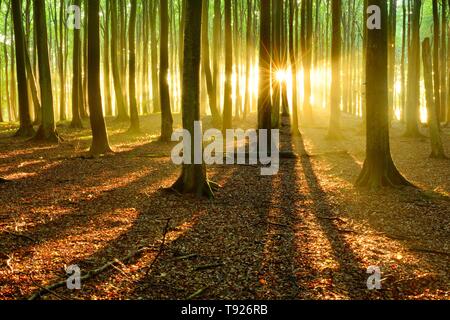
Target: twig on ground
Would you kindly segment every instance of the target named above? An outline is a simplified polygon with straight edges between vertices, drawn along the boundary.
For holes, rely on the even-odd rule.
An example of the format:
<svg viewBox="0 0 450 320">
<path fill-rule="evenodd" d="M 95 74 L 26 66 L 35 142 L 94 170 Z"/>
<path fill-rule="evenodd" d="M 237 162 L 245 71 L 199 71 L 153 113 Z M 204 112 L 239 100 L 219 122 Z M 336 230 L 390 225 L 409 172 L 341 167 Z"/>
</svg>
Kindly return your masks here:
<svg viewBox="0 0 450 320">
<path fill-rule="evenodd" d="M 33 242 L 37 243 L 38 241 L 35 239 L 31 237 L 26 235 L 13 232 L 12 231 L 4 230 L 5 233 L 18 237 L 22 237 L 27 239 Z"/>
<path fill-rule="evenodd" d="M 168 218 L 167 217 L 165 226 L 163 230 L 163 233 L 161 245 L 155 257 L 152 261 L 147 270 L 145 274 L 147 276 L 159 257 L 162 253 L 164 249 L 167 234 L 169 230 L 169 228 L 170 222 L 172 218 Z"/>
<path fill-rule="evenodd" d="M 343 219 L 339 217 L 336 217 L 332 216 L 334 217 L 322 216 L 316 216 L 320 219 L 329 220 L 333 220 L 331 221 L 335 220 L 340 221 L 343 223 L 347 222 Z"/>
<path fill-rule="evenodd" d="M 46 292 L 65 286 L 67 282 L 64 280 L 59 282 L 58 282 L 45 287 L 37 286 L 42 289 L 38 291 L 29 297 L 28 300 L 35 300 L 37 299 Z M 84 275 L 80 277 L 80 282 L 91 278 L 99 274 L 112 267 L 112 265 L 117 261 L 113 260 L 96 269 L 90 271 Z M 145 251 L 152 250 L 152 248 L 145 247 L 131 253 L 120 260 L 122 263 L 127 261 L 141 253 Z"/>
<path fill-rule="evenodd" d="M 198 290 L 192 294 L 187 297 L 186 300 L 191 300 L 197 297 L 205 292 L 209 287 L 209 286 L 202 288 Z"/>
<path fill-rule="evenodd" d="M 427 253 L 433 254 L 442 255 L 450 256 L 450 253 L 442 251 L 434 250 L 426 248 L 418 247 L 411 247 L 410 250 L 413 251 Z"/>
<path fill-rule="evenodd" d="M 225 265 L 222 263 L 213 263 L 211 264 L 201 265 L 194 267 L 194 271 L 200 271 L 215 268 Z"/>
<path fill-rule="evenodd" d="M 170 261 L 175 261 L 184 260 L 192 258 L 197 257 L 197 254 L 190 254 L 186 255 L 175 257 L 169 260 Z"/>
</svg>

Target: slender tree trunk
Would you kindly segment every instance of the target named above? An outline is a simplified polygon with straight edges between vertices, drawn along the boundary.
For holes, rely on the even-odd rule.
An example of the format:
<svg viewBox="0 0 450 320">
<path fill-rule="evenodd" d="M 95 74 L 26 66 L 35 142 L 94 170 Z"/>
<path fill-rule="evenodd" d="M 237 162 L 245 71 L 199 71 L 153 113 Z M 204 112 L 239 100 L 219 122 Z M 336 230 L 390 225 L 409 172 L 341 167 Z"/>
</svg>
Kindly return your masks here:
<svg viewBox="0 0 450 320">
<path fill-rule="evenodd" d="M 203 11 L 202 24 L 202 58 L 201 56 L 202 64 L 202 68 L 204 72 L 205 76 L 207 91 L 208 92 L 209 104 L 214 125 L 216 127 L 220 125 L 222 121 L 221 116 L 216 104 L 217 100 L 216 98 L 216 94 L 211 71 L 210 62 L 209 48 L 208 29 L 208 21 L 209 3 L 207 0 L 203 0 L 202 13 Z"/>
<path fill-rule="evenodd" d="M 110 64 L 110 32 L 111 4 L 110 0 L 106 0 L 105 16 L 104 21 L 104 35 L 103 66 L 104 87 L 105 103 L 105 112 L 106 116 L 113 116 L 112 106 L 111 87 Z"/>
<path fill-rule="evenodd" d="M 49 58 L 47 30 L 45 10 L 45 4 L 44 0 L 34 0 L 34 22 L 36 31 L 39 36 L 39 40 L 37 44 L 39 74 L 42 110 L 42 122 L 35 136 L 35 140 L 44 140 L 54 142 L 59 142 L 59 136 L 56 130 L 54 118 L 53 102 L 52 85 Z"/>
<path fill-rule="evenodd" d="M 90 120 L 92 133 L 92 141 L 90 151 L 91 154 L 96 155 L 112 152 L 109 145 L 105 122 L 103 115 L 100 80 L 100 54 L 99 1 L 89 1 L 88 6 L 88 92 Z"/>
<path fill-rule="evenodd" d="M 340 67 L 341 59 L 341 8 L 341 0 L 332 0 L 332 37 L 331 52 L 332 74 L 332 78 L 330 96 L 330 120 L 328 137 L 332 139 L 337 139 L 341 137 L 340 122 L 340 112 L 341 114 L 340 105 L 341 81 L 341 65 Z"/>
<path fill-rule="evenodd" d="M 391 121 L 394 117 L 395 99 L 394 101 L 395 91 L 395 79 L 396 57 L 396 24 L 397 0 L 390 0 L 389 17 L 389 37 L 388 35 L 389 42 L 388 46 L 389 74 L 389 117 Z"/>
<path fill-rule="evenodd" d="M 21 0 L 12 0 L 12 11 L 14 27 L 16 57 L 17 86 L 19 94 L 19 110 L 20 126 L 18 130 L 15 134 L 15 136 L 30 137 L 35 134 L 31 121 L 29 103 L 25 62 L 25 39 L 23 30 L 22 19 Z"/>
<path fill-rule="evenodd" d="M 406 1 L 408 0 L 403 0 L 402 6 L 403 8 L 402 31 L 402 41 L 401 64 L 400 68 L 401 76 L 401 119 L 403 123 L 405 119 L 406 97 L 406 72 L 405 68 L 406 60 L 406 49 L 407 45 L 406 40 L 407 40 L 406 35 L 406 30 L 407 24 L 406 26 L 407 14 L 407 6 Z"/>
<path fill-rule="evenodd" d="M 271 83 L 270 79 L 271 73 L 271 11 L 270 0 L 260 0 L 260 40 L 259 63 L 259 82 L 258 105 L 258 129 L 272 129 L 272 108 L 270 90 Z"/>
<path fill-rule="evenodd" d="M 128 121 L 128 117 L 126 109 L 126 99 L 124 93 L 121 72 L 121 54 L 119 53 L 118 42 L 120 40 L 118 30 L 118 12 L 117 10 L 118 0 L 111 0 L 111 63 L 113 79 L 115 95 L 115 99 L 117 115 L 117 120 L 122 121 Z"/>
<path fill-rule="evenodd" d="M 291 65 L 292 79 L 292 115 L 293 119 L 292 126 L 292 135 L 300 135 L 298 120 L 298 106 L 297 77 L 297 62 L 296 55 L 297 57 L 296 47 L 294 43 L 294 23 L 296 15 L 297 8 L 297 4 L 296 0 L 290 0 L 289 3 L 289 49 Z M 299 26 L 295 25 L 295 29 Z"/>
<path fill-rule="evenodd" d="M 407 100 L 406 121 L 406 129 L 405 136 L 409 136 L 414 137 L 421 136 L 418 125 L 419 119 L 420 91 L 420 24 L 421 0 L 415 0 L 412 7 L 411 30 L 411 41 L 409 53 L 408 66 Z"/>
<path fill-rule="evenodd" d="M 72 115 L 71 128 L 82 128 L 81 111 L 83 107 L 82 87 L 81 64 L 81 33 L 80 29 L 74 28 L 73 33 L 73 62 L 72 67 L 73 71 L 72 78 Z M 81 4 L 81 0 L 75 0 L 74 4 L 79 7 Z"/>
<path fill-rule="evenodd" d="M 232 128 L 232 78 L 233 56 L 232 33 L 231 22 L 232 18 L 231 13 L 231 0 L 225 0 L 225 84 L 224 93 L 223 116 L 223 125 L 222 127 L 223 131 Z"/>
<path fill-rule="evenodd" d="M 168 24 L 168 0 L 160 0 L 160 65 L 159 84 L 160 90 L 161 112 L 161 135 L 160 140 L 164 142 L 170 141 L 173 129 L 173 120 L 171 110 L 168 77 L 169 66 L 168 62 L 168 35 L 169 31 Z"/>
<path fill-rule="evenodd" d="M 236 98 L 235 105 L 235 114 L 234 116 L 236 120 L 239 120 L 241 112 L 242 104 L 242 98 L 240 88 L 240 72 L 241 68 L 240 57 L 240 38 L 241 36 L 239 28 L 239 23 L 238 14 L 239 2 L 243 0 L 234 0 L 233 19 L 234 17 L 233 28 L 233 36 L 234 40 L 233 47 L 234 59 L 235 73 L 236 77 L 234 82 L 235 86 L 235 94 Z"/>
<path fill-rule="evenodd" d="M 251 61 L 253 50 L 252 32 L 253 6 L 253 0 L 247 0 L 247 12 L 246 47 L 246 72 L 245 99 L 243 117 L 245 121 L 251 109 L 252 93 L 250 89 L 251 83 L 251 78 L 250 80 L 251 72 Z"/>
<path fill-rule="evenodd" d="M 129 27 L 129 36 L 128 34 L 129 42 L 129 91 L 130 117 L 131 123 L 129 131 L 134 132 L 139 132 L 140 128 L 138 110 L 136 96 L 136 49 L 135 45 L 136 33 L 136 24 L 137 8 L 137 4 L 136 0 L 131 0 L 131 7 Z"/>
<path fill-rule="evenodd" d="M 312 0 L 304 0 L 304 5 L 302 1 L 302 10 L 304 10 L 302 16 L 304 20 L 303 24 L 305 29 L 304 34 L 303 64 L 304 70 L 304 105 L 303 109 L 305 121 L 308 123 L 312 123 L 313 119 L 312 113 L 311 98 L 311 71 L 312 57 L 311 53 L 312 45 L 312 28 L 313 24 L 312 19 Z"/>
<path fill-rule="evenodd" d="M 441 101 L 440 88 L 441 88 L 440 83 L 440 68 L 439 51 L 440 43 L 439 39 L 440 33 L 440 25 L 438 7 L 438 0 L 432 0 L 433 22 L 433 64 L 434 86 L 434 90 L 435 110 L 439 120 L 440 116 Z M 440 123 L 438 119 L 438 127 L 440 127 Z"/>
<path fill-rule="evenodd" d="M 150 99 L 149 94 L 149 25 L 150 7 L 152 4 L 148 1 L 143 1 L 143 11 L 142 26 L 143 24 L 142 33 L 143 40 L 142 47 L 143 45 L 142 56 L 142 90 L 142 106 L 143 114 L 148 114 L 150 109 L 149 104 Z"/>
<path fill-rule="evenodd" d="M 65 121 L 67 119 L 66 110 L 66 95 L 65 76 L 64 53 L 66 49 L 65 47 L 65 43 L 66 29 L 63 22 L 65 18 L 65 5 L 64 0 L 60 0 L 59 17 L 60 22 L 59 25 L 59 34 L 58 57 L 58 64 L 60 84 L 60 113 L 59 117 L 61 121 Z"/>
<path fill-rule="evenodd" d="M 431 145 L 431 149 L 432 149 L 430 157 L 435 158 L 446 158 L 443 146 L 438 123 L 438 115 L 435 108 L 435 102 L 433 96 L 433 89 L 432 68 L 431 55 L 430 40 L 429 38 L 425 38 L 422 44 L 422 52 L 424 75 L 424 80 L 426 95 L 426 101 L 428 113 L 429 126 Z"/>
<path fill-rule="evenodd" d="M 214 9 L 213 32 L 213 84 L 215 89 L 216 95 L 216 105 L 220 106 L 222 102 L 221 99 L 221 81 L 220 70 L 222 43 L 222 25 L 221 4 L 221 0 L 214 0 Z"/>
<path fill-rule="evenodd" d="M 446 71 L 448 66 L 446 58 L 447 52 L 447 0 L 441 0 L 441 22 L 440 57 L 440 69 L 442 70 L 440 73 L 441 78 L 440 83 L 441 104 L 440 109 L 439 121 L 445 121 L 446 108 L 447 104 L 447 73 Z"/>
<path fill-rule="evenodd" d="M 161 112 L 160 91 L 159 87 L 158 72 L 158 54 L 157 45 L 156 22 L 156 17 L 158 9 L 158 1 L 151 1 L 151 13 L 150 22 L 151 34 L 150 32 L 151 38 L 151 57 L 152 79 L 152 90 L 153 108 L 153 112 L 156 113 Z"/>
</svg>

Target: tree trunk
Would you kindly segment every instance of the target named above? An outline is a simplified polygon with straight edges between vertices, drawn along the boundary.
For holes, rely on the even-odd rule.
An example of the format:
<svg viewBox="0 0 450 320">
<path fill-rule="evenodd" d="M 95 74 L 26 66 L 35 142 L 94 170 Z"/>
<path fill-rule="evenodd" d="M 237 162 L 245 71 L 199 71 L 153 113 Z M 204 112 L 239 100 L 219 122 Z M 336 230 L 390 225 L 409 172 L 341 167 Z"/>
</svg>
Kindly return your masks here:
<svg viewBox="0 0 450 320">
<path fill-rule="evenodd" d="M 49 58 L 47 32 L 45 9 L 45 0 L 34 0 L 34 22 L 36 31 L 39 36 L 39 40 L 37 43 L 38 65 L 39 71 L 39 77 L 41 97 L 42 122 L 39 127 L 34 139 L 39 140 L 43 140 L 53 142 L 59 142 L 59 136 L 56 130 L 54 118 L 53 102 L 52 85 Z"/>
<path fill-rule="evenodd" d="M 161 111 L 160 93 L 158 75 L 158 52 L 157 47 L 156 24 L 156 18 L 158 5 L 158 1 L 152 1 L 151 4 L 151 13 L 150 22 L 151 34 L 150 32 L 151 40 L 151 58 L 152 80 L 152 89 L 153 111 L 155 114 Z"/>
<path fill-rule="evenodd" d="M 297 53 L 296 51 L 296 47 L 294 43 L 294 23 L 296 15 L 297 8 L 297 4 L 296 0 L 290 0 L 289 3 L 289 49 L 291 65 L 292 79 L 292 115 L 293 119 L 292 126 L 292 135 L 300 135 L 298 120 L 298 106 L 297 77 L 297 61 L 296 57 Z M 299 26 L 295 25 L 295 29 Z"/>
<path fill-rule="evenodd" d="M 207 91 L 208 92 L 209 104 L 214 125 L 216 127 L 220 126 L 222 121 L 221 116 L 216 103 L 217 102 L 216 93 L 213 81 L 210 64 L 209 44 L 208 33 L 208 21 L 209 3 L 207 0 L 203 0 L 202 15 L 202 58 L 201 56 L 202 64 L 202 68 L 204 72 L 205 76 Z"/>
<path fill-rule="evenodd" d="M 245 101 L 244 106 L 243 119 L 245 120 L 250 112 L 251 108 L 252 93 L 250 89 L 251 81 L 250 77 L 251 75 L 251 61 L 253 50 L 252 32 L 253 6 L 253 0 L 247 0 L 247 19 L 246 42 L 246 70 Z"/>
<path fill-rule="evenodd" d="M 434 90 L 434 95 L 435 111 L 438 117 L 438 121 L 437 124 L 440 128 L 440 121 L 439 123 L 441 103 L 440 90 L 441 86 L 440 85 L 440 70 L 439 51 L 440 43 L 439 39 L 440 33 L 440 25 L 438 7 L 438 0 L 432 0 L 433 22 L 433 71 L 434 81 L 433 86 Z"/>
<path fill-rule="evenodd" d="M 270 91 L 271 81 L 270 79 L 271 75 L 271 21 L 270 0 L 260 0 L 260 12 L 261 16 L 260 21 L 260 39 L 259 62 L 259 82 L 258 105 L 258 129 L 272 129 L 272 108 Z"/>
<path fill-rule="evenodd" d="M 173 120 L 172 116 L 169 92 L 168 73 L 169 69 L 168 60 L 168 35 L 169 31 L 168 24 L 168 0 L 160 0 L 160 65 L 159 84 L 160 90 L 161 112 L 161 135 L 160 140 L 164 142 L 170 141 L 173 129 Z"/>
<path fill-rule="evenodd" d="M 312 56 L 311 52 L 312 48 L 312 28 L 313 24 L 312 17 L 312 0 L 304 0 L 302 3 L 302 9 L 303 11 L 302 16 L 304 20 L 303 24 L 305 28 L 304 35 L 303 58 L 304 76 L 304 105 L 303 109 L 305 121 L 308 123 L 312 123 L 313 119 L 312 113 L 311 98 L 311 72 Z"/>
<path fill-rule="evenodd" d="M 19 108 L 20 126 L 18 130 L 15 134 L 15 136 L 30 137 L 35 134 L 31 121 L 29 103 L 25 62 L 25 39 L 23 30 L 22 19 L 21 0 L 12 0 L 12 12 L 14 25 L 14 29 L 16 57 L 17 86 L 19 94 Z"/>
<path fill-rule="evenodd" d="M 81 42 L 80 29 L 74 28 L 73 32 L 73 63 L 72 70 L 73 68 L 72 83 L 72 115 L 71 128 L 82 128 L 81 111 L 84 107 L 83 105 L 82 88 L 81 63 Z M 74 4 L 79 7 L 81 4 L 81 0 L 75 0 Z"/>
<path fill-rule="evenodd" d="M 384 0 L 369 0 L 368 5 L 377 5 L 381 10 L 381 29 L 367 30 L 366 84 L 367 131 L 366 152 L 366 159 L 364 163 L 362 171 L 356 182 L 356 186 L 372 189 L 376 189 L 386 186 L 390 186 L 411 185 L 399 172 L 395 166 L 390 153 L 389 128 L 388 83 L 388 39 L 387 16 L 387 2 Z"/>
<path fill-rule="evenodd" d="M 420 24 L 421 0 L 414 0 L 411 22 L 411 41 L 409 53 L 408 66 L 407 95 L 407 107 L 405 116 L 406 120 L 406 129 L 405 136 L 416 137 L 421 136 L 418 125 L 419 119 L 420 93 Z"/>
<path fill-rule="evenodd" d="M 433 97 L 433 87 L 431 53 L 430 42 L 430 38 L 425 38 L 422 44 L 422 53 L 424 76 L 424 80 L 426 95 L 426 101 L 428 113 L 428 118 L 430 135 L 431 145 L 431 153 L 430 157 L 435 158 L 446 158 L 439 130 L 439 124 L 438 115 L 436 111 L 434 98 Z"/>
<path fill-rule="evenodd" d="M 89 1 L 88 6 L 88 92 L 90 119 L 92 134 L 92 141 L 90 151 L 91 155 L 97 155 L 111 152 L 110 148 L 103 114 L 102 105 L 100 79 L 100 42 L 99 19 L 99 1 Z"/>
<path fill-rule="evenodd" d="M 128 117 L 126 109 L 126 99 L 123 93 L 123 86 L 121 72 L 121 56 L 119 52 L 118 44 L 118 40 L 120 40 L 118 30 L 118 12 L 117 10 L 118 0 L 111 0 L 111 61 L 113 80 L 115 95 L 116 106 L 117 116 L 117 120 L 122 121 L 128 121 Z"/>
<path fill-rule="evenodd" d="M 110 32 L 111 4 L 110 0 L 106 0 L 105 16 L 104 23 L 104 36 L 103 65 L 104 81 L 105 109 L 105 113 L 108 117 L 113 115 L 112 106 L 111 87 L 110 66 Z"/>
<path fill-rule="evenodd" d="M 224 92 L 223 115 L 223 124 L 222 128 L 225 133 L 225 129 L 232 129 L 232 76 L 233 61 L 232 54 L 233 56 L 232 33 L 231 22 L 232 18 L 231 13 L 231 0 L 225 0 L 225 85 Z"/>
<path fill-rule="evenodd" d="M 341 112 L 340 107 L 341 81 L 341 68 L 340 64 L 341 48 L 341 0 L 332 0 L 332 36 L 331 53 L 332 75 L 330 98 L 330 121 L 328 137 L 332 139 L 337 139 L 341 138 L 340 121 Z"/>
<path fill-rule="evenodd" d="M 135 42 L 136 36 L 136 24 L 137 8 L 137 4 L 136 0 L 131 0 L 131 7 L 129 27 L 129 80 L 129 89 L 128 96 L 129 94 L 130 114 L 130 120 L 131 122 L 129 132 L 139 132 L 140 130 L 139 118 L 138 111 L 136 95 L 136 46 Z"/>
<path fill-rule="evenodd" d="M 200 87 L 200 80 L 199 76 L 200 70 L 201 27 L 202 11 L 202 2 L 197 0 L 186 0 L 186 20 L 184 32 L 184 49 L 183 78 L 182 103 L 182 108 L 183 128 L 189 131 L 191 135 L 191 146 L 199 142 L 202 151 L 202 141 L 195 141 L 194 132 L 194 123 L 200 120 L 200 99 L 199 95 Z M 181 175 L 172 188 L 182 193 L 193 193 L 199 196 L 213 197 L 212 189 L 207 177 L 206 168 L 205 164 L 186 164 L 183 164 Z M 191 153 L 191 158 L 194 159 L 194 147 L 189 150 L 183 150 Z M 203 136 L 200 131 L 201 138 Z"/>
</svg>

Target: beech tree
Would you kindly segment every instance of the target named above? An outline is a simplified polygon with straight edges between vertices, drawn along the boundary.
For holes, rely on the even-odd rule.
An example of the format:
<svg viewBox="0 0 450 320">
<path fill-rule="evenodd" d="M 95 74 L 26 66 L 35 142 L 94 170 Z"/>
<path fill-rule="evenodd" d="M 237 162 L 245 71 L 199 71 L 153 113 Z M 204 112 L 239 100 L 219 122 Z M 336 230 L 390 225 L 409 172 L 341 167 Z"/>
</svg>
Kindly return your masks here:
<svg viewBox="0 0 450 320">
<path fill-rule="evenodd" d="M 36 32 L 39 36 L 39 40 L 37 43 L 37 49 L 41 100 L 42 121 L 34 138 L 36 140 L 42 140 L 54 142 L 59 142 L 59 136 L 56 130 L 54 116 L 53 101 L 52 84 L 49 59 L 48 44 L 47 30 L 45 8 L 45 0 L 34 0 L 34 23 Z"/>
<path fill-rule="evenodd" d="M 390 150 L 389 131 L 388 79 L 388 53 L 387 2 L 384 0 L 368 0 L 368 6 L 375 5 L 381 9 L 381 29 L 367 29 L 366 72 L 366 107 L 367 119 L 366 158 L 361 172 L 355 184 L 359 187 L 366 187 L 371 189 L 375 189 L 386 186 L 412 186 L 400 173 L 393 162 Z"/>
<path fill-rule="evenodd" d="M 103 115 L 100 82 L 100 42 L 99 1 L 89 1 L 88 6 L 88 88 L 88 92 L 90 119 L 92 134 L 92 141 L 90 151 L 91 155 L 97 155 L 111 152 L 111 149 L 109 145 L 105 121 Z"/>
<path fill-rule="evenodd" d="M 194 123 L 200 120 L 200 69 L 202 6 L 201 1 L 193 0 L 186 0 L 186 12 L 184 30 L 184 48 L 183 77 L 182 84 L 183 88 L 182 93 L 182 116 L 183 128 L 190 132 L 191 146 L 199 142 L 194 140 Z M 199 196 L 213 197 L 213 191 L 218 185 L 209 181 L 207 177 L 206 168 L 205 164 L 189 164 L 185 163 L 182 167 L 182 171 L 181 175 L 175 183 L 172 188 L 182 193 L 193 193 Z M 184 152 L 191 152 L 191 159 L 194 159 L 194 147 L 189 150 L 184 150 Z"/>
<path fill-rule="evenodd" d="M 430 157 L 435 158 L 446 158 L 441 137 L 439 127 L 439 115 L 435 107 L 436 101 L 433 97 L 433 88 L 432 72 L 431 51 L 430 40 L 429 38 L 425 38 L 422 45 L 422 54 L 424 74 L 424 80 L 426 95 L 426 101 L 429 118 L 429 126 L 431 145 L 431 149 L 432 149 Z M 434 90 L 439 90 L 436 87 Z"/>
<path fill-rule="evenodd" d="M 168 72 L 169 67 L 168 54 L 168 32 L 169 34 L 168 25 L 168 0 L 160 0 L 160 63 L 159 84 L 160 92 L 161 114 L 161 135 L 160 140 L 164 142 L 170 141 L 173 129 L 173 122 L 169 92 Z"/>
<path fill-rule="evenodd" d="M 28 94 L 25 56 L 25 40 L 22 22 L 22 17 L 21 0 L 13 0 L 11 1 L 14 26 L 14 35 L 15 41 L 16 61 L 17 83 L 17 89 L 19 93 L 19 108 L 20 126 L 18 130 L 15 134 L 15 136 L 30 137 L 35 134 L 31 121 L 29 106 L 29 98 Z"/>
</svg>

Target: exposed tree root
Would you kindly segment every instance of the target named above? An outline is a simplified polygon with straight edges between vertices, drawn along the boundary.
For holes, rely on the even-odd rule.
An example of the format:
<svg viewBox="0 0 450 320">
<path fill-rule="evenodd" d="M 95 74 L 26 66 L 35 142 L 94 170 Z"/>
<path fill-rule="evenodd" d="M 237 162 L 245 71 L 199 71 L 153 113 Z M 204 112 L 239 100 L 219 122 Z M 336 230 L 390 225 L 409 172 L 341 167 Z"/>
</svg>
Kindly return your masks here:
<svg viewBox="0 0 450 320">
<path fill-rule="evenodd" d="M 64 141 L 57 131 L 55 130 L 50 130 L 52 131 L 45 130 L 43 126 L 41 125 L 35 135 L 31 140 L 34 141 L 40 141 L 54 143 L 58 143 Z"/>
<path fill-rule="evenodd" d="M 199 197 L 205 197 L 209 199 L 214 199 L 214 192 L 219 190 L 221 187 L 220 185 L 214 182 L 207 179 L 204 183 L 194 184 L 189 185 L 185 184 L 183 175 L 181 175 L 175 183 L 169 188 L 164 189 L 168 191 L 174 192 L 180 195 L 185 194 L 195 194 Z"/>
<path fill-rule="evenodd" d="M 393 163 L 392 160 L 388 160 L 386 167 L 382 170 L 380 164 L 373 161 L 367 161 L 364 165 L 361 173 L 356 182 L 355 186 L 362 189 L 377 190 L 383 187 L 399 187 L 403 186 L 410 187 L 416 187 L 404 178 L 400 173 Z"/>
<path fill-rule="evenodd" d="M 24 137 L 29 138 L 34 136 L 35 135 L 35 131 L 32 125 L 27 126 L 23 127 L 22 126 L 17 130 L 13 136 L 16 137 Z"/>
</svg>

